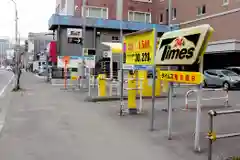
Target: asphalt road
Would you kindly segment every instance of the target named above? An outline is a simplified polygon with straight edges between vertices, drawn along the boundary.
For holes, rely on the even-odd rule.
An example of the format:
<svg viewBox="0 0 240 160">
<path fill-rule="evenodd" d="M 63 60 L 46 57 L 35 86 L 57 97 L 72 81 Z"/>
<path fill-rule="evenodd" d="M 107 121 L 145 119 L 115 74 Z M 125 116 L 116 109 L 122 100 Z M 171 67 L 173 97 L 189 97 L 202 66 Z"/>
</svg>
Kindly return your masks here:
<svg viewBox="0 0 240 160">
<path fill-rule="evenodd" d="M 10 98 L 7 95 L 7 94 L 9 87 L 12 83 L 12 81 L 14 77 L 13 78 L 13 73 L 10 72 L 2 69 L 0 69 L 0 133 L 5 123 L 5 119 L 8 107 L 10 102 Z"/>
<path fill-rule="evenodd" d="M 4 95 L 4 93 L 7 87 L 10 83 L 10 81 L 13 75 L 11 72 L 4 70 L 0 69 L 0 97 L 3 97 Z"/>
</svg>

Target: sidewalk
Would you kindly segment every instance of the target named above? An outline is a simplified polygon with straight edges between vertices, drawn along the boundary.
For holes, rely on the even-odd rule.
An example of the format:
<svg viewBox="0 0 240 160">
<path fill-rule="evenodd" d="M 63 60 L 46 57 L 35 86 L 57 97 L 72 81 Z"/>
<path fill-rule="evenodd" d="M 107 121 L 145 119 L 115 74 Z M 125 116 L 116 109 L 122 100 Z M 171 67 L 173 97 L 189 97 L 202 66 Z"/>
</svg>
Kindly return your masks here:
<svg viewBox="0 0 240 160">
<path fill-rule="evenodd" d="M 5 126 L 1 134 L 0 141 L 0 159 L 3 160 L 98 160 L 175 160 L 186 160 L 186 158 L 164 147 L 153 138 L 155 134 L 148 131 L 148 121 L 139 120 L 139 124 L 143 122 L 141 132 L 135 127 L 131 126 L 133 123 L 126 124 L 130 117 L 124 118 L 120 118 L 117 114 L 116 108 L 110 108 L 98 103 L 89 103 L 83 101 L 84 97 L 77 93 L 72 94 L 66 91 L 60 91 L 59 88 L 53 87 L 49 84 L 45 84 L 42 79 L 39 79 L 30 73 L 23 73 L 22 81 L 22 87 L 25 91 L 18 93 L 12 93 L 12 99 L 8 109 Z M 197 159 L 195 156 L 191 158 Z"/>
</svg>

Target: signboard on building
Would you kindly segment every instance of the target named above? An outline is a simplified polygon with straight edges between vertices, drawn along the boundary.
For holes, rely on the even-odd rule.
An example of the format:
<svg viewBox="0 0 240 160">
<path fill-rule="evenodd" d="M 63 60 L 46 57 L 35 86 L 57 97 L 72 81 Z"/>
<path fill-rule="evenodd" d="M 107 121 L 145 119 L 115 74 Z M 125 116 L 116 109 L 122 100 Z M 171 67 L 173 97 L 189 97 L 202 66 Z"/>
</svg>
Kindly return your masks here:
<svg viewBox="0 0 240 160">
<path fill-rule="evenodd" d="M 91 55 L 87 56 L 69 56 L 69 61 L 67 65 L 67 68 L 78 68 L 80 63 L 82 63 L 86 66 L 84 67 L 91 68 L 95 68 L 95 56 L 90 56 Z M 64 68 L 64 56 L 58 56 L 57 67 L 60 68 Z"/>
<path fill-rule="evenodd" d="M 82 29 L 74 28 L 67 28 L 67 33 L 68 43 L 81 44 L 82 42 Z"/>
<path fill-rule="evenodd" d="M 70 38 L 68 37 L 75 38 L 82 38 L 82 29 L 72 28 L 67 28 L 67 37 Z"/>
<path fill-rule="evenodd" d="M 70 57 L 69 60 L 68 65 L 67 63 L 67 68 L 78 68 L 78 64 L 81 63 L 82 63 L 83 59 L 81 56 L 68 56 Z M 64 68 L 65 64 L 64 63 L 64 56 L 58 56 L 57 61 L 57 67 L 60 68 Z"/>
<path fill-rule="evenodd" d="M 85 66 L 88 68 L 95 68 L 95 55 L 93 56 L 84 56 Z"/>
</svg>

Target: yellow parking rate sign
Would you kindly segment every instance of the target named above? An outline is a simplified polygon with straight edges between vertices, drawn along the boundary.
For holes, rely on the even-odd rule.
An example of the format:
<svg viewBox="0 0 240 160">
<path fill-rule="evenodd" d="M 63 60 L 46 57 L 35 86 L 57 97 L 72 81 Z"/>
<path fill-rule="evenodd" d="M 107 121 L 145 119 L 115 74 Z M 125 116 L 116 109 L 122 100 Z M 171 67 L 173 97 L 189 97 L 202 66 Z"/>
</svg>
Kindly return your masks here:
<svg viewBox="0 0 240 160">
<path fill-rule="evenodd" d="M 126 64 L 139 65 L 153 65 L 154 63 L 154 59 L 156 47 L 155 42 L 156 41 L 155 38 L 156 33 L 155 29 L 149 29 L 151 30 L 146 30 L 133 33 L 125 35 L 124 38 L 124 52 L 126 60 Z"/>
<path fill-rule="evenodd" d="M 160 74 L 160 79 L 163 80 L 173 82 L 181 83 L 196 84 L 201 84 L 204 78 L 203 75 L 199 72 L 190 72 L 174 71 L 161 71 Z"/>
</svg>

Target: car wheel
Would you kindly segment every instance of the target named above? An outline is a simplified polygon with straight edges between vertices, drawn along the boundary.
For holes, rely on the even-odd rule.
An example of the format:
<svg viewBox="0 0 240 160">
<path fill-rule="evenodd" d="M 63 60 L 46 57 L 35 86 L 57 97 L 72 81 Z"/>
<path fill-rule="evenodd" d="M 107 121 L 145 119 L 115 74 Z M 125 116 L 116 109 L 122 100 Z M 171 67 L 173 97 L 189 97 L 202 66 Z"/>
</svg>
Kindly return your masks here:
<svg viewBox="0 0 240 160">
<path fill-rule="evenodd" d="M 223 89 L 228 90 L 230 89 L 230 84 L 228 82 L 224 82 L 223 85 Z"/>
</svg>

